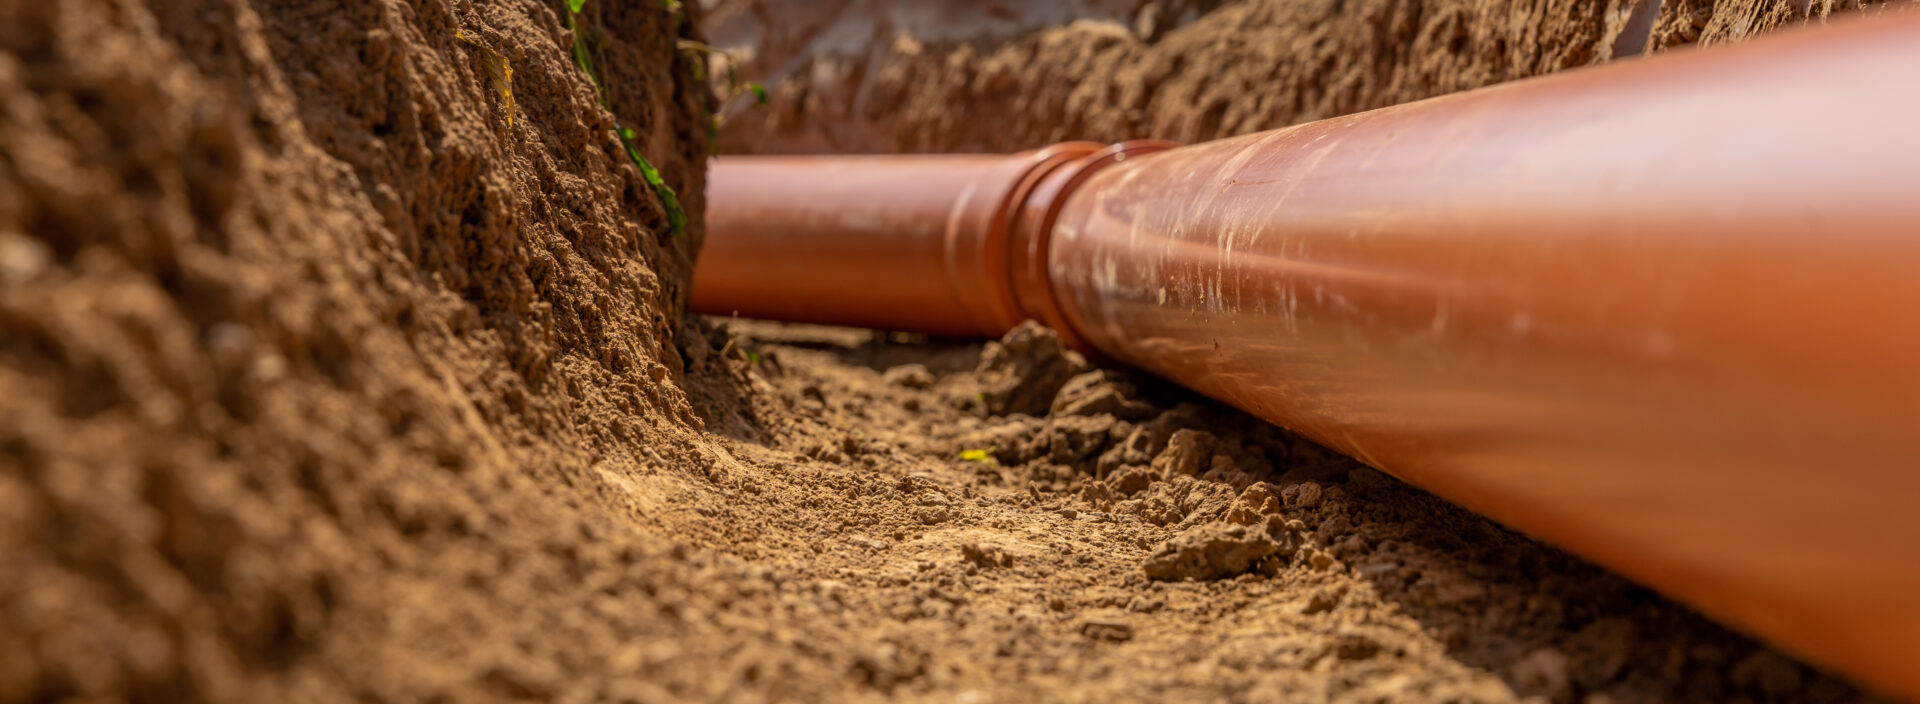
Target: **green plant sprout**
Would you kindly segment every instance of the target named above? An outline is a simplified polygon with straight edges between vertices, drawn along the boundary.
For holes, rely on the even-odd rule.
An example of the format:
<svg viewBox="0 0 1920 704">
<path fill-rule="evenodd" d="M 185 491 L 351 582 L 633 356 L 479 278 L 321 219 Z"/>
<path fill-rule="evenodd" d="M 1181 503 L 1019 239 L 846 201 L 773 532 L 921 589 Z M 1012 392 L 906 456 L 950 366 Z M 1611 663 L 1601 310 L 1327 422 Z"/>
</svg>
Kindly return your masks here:
<svg viewBox="0 0 1920 704">
<path fill-rule="evenodd" d="M 682 237 L 687 226 L 687 216 L 674 189 L 667 185 L 659 172 L 635 145 L 637 135 L 635 131 L 620 123 L 616 115 L 615 131 L 627 155 L 662 202 L 668 216 L 670 234 L 675 239 Z M 576 65 L 587 77 L 602 107 L 612 111 L 592 66 L 591 51 L 580 28 L 579 18 L 587 0 L 567 0 L 568 12 L 566 24 L 573 37 L 572 53 Z M 662 6 L 674 15 L 675 35 L 680 11 L 677 0 L 667 0 Z"/>
<path fill-rule="evenodd" d="M 577 67 L 586 75 L 598 98 L 601 89 L 592 66 L 591 55 L 583 33 L 579 31 L 576 19 L 584 7 L 586 0 L 568 0 L 569 11 L 566 20 L 566 26 L 573 37 L 572 54 Z M 605 98 L 600 98 L 603 105 Z"/>
<path fill-rule="evenodd" d="M 661 7 L 668 12 L 670 17 L 670 34 L 678 37 L 680 25 L 684 19 L 683 7 L 681 0 L 661 0 Z M 569 0 L 570 3 L 574 0 Z"/>
<path fill-rule="evenodd" d="M 707 57 L 718 57 L 724 66 L 726 79 L 725 90 L 721 96 L 719 109 L 707 115 L 707 141 L 709 154 L 717 153 L 719 132 L 730 109 L 741 98 L 750 96 L 762 107 L 767 106 L 769 99 L 765 87 L 760 83 L 741 80 L 738 71 L 739 60 L 731 53 L 698 41 L 682 39 L 676 44 L 682 52 L 689 55 L 693 78 L 697 82 L 707 82 L 706 64 Z"/>
<path fill-rule="evenodd" d="M 965 461 L 985 463 L 991 465 L 996 465 L 997 461 L 987 449 L 966 449 L 959 452 L 959 459 Z"/>
<path fill-rule="evenodd" d="M 661 174 L 638 150 L 633 143 L 637 136 L 633 129 L 615 124 L 623 146 L 632 161 L 642 173 L 644 179 L 654 190 L 665 206 L 668 214 L 671 235 L 676 238 L 682 237 L 687 223 L 687 217 L 675 191 L 665 183 Z"/>
</svg>

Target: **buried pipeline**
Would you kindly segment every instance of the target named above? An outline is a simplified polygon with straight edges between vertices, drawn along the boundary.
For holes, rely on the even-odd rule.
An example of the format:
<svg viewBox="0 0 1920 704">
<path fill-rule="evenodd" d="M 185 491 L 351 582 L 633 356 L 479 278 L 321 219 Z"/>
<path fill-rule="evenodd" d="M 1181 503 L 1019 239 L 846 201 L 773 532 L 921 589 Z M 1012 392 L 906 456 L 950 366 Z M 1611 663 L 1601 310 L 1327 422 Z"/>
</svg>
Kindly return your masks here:
<svg viewBox="0 0 1920 704">
<path fill-rule="evenodd" d="M 1302 434 L 1469 508 L 1620 572 L 1726 622 L 1893 694 L 1920 699 L 1920 300 L 1920 11 L 1843 21 L 1730 47 L 1670 53 L 1198 145 L 1067 143 L 1013 155 L 724 156 L 710 168 L 708 242 L 696 269 L 692 308 L 702 312 L 960 335 L 994 336 L 1029 317 L 1046 323 L 1087 354 L 1151 371 Z"/>
</svg>

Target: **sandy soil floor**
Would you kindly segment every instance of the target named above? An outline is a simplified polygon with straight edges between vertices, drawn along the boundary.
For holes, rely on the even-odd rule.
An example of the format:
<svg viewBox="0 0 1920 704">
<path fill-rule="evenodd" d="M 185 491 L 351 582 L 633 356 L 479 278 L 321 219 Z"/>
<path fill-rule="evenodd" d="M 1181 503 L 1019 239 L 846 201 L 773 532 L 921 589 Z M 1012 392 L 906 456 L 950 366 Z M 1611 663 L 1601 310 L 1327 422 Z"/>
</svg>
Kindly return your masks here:
<svg viewBox="0 0 1920 704">
<path fill-rule="evenodd" d="M 1260 422 L 1121 369 L 1093 369 L 1037 327 L 989 343 L 679 316 L 698 246 L 710 97 L 699 71 L 702 7 L 589 1 L 577 17 L 560 0 L 354 2 L 76 0 L 0 4 L 0 701 L 1143 701 L 1857 701 L 1866 694 L 1626 582 Z M 1125 20 L 1055 26 L 1075 16 L 986 14 L 998 39 L 902 39 L 878 28 L 884 51 L 922 51 L 895 76 L 861 63 L 904 108 L 858 107 L 873 128 L 838 141 L 811 127 L 837 119 L 822 83 L 776 82 L 778 129 L 737 116 L 724 140 L 793 132 L 805 144 L 999 149 L 1003 140 L 1050 140 L 1052 128 L 985 129 L 1053 115 L 1084 137 L 1200 137 L 1600 60 L 1621 22 L 1619 2 L 1078 3 Z M 1765 28 L 1832 8 L 1728 0 L 1655 26 Z M 1325 70 L 1206 83 L 1196 67 L 1278 49 L 1324 62 Z M 1424 73 L 1431 57 L 1376 53 L 1366 42 L 1408 36 L 1466 57 L 1463 69 Z M 961 119 L 934 110 L 964 90 L 998 98 Z M 1177 92 L 1067 97 L 1157 81 Z"/>
<path fill-rule="evenodd" d="M 1019 329 L 995 344 L 942 343 L 866 331 L 733 320 L 706 332 L 709 355 L 687 354 L 707 377 L 746 390 L 737 406 L 694 401 L 739 464 L 727 466 L 719 495 L 692 507 L 745 525 L 723 539 L 738 568 L 766 574 L 739 600 L 777 600 L 766 633 L 841 663 L 852 692 L 971 701 L 1229 700 L 1244 701 L 1856 701 L 1864 697 L 1848 685 L 1737 635 L 1628 582 L 1246 415 L 1126 370 L 1090 368 L 1042 328 Z"/>
</svg>

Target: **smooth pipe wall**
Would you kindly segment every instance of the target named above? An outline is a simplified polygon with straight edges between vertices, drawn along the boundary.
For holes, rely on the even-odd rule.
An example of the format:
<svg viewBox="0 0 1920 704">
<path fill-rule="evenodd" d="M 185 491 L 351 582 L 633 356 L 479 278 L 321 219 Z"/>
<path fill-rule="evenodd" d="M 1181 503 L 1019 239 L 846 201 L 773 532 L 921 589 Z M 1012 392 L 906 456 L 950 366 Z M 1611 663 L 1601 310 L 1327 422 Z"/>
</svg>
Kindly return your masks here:
<svg viewBox="0 0 1920 704">
<path fill-rule="evenodd" d="M 696 267 L 692 296 L 694 309 L 769 318 L 935 331 L 953 334 L 982 334 L 963 293 L 948 278 L 944 231 L 955 200 L 1009 158 L 1001 155 L 878 157 L 717 159 L 714 166 L 726 176 L 710 180 L 709 200 L 723 204 L 710 210 L 707 218 L 710 235 L 702 257 L 709 261 L 751 261 L 751 268 Z M 751 198 L 751 194 L 782 193 L 781 200 L 770 202 Z"/>
<path fill-rule="evenodd" d="M 1007 279 L 1011 211 L 1036 180 L 1058 166 L 1097 149 L 1093 143 L 1067 143 L 1011 155 L 824 156 L 814 157 L 721 157 L 710 166 L 708 198 L 718 204 L 705 216 L 709 235 L 694 275 L 691 308 L 698 312 L 955 335 L 996 336 L 1023 320 Z"/>
<path fill-rule="evenodd" d="M 1473 509 L 1624 573 L 1738 626 L 1912 698 L 1920 692 L 1920 317 L 1920 16 L 1912 14 L 1546 78 L 1139 157 L 1096 173 L 1069 196 L 1052 230 L 1049 271 L 1071 327 L 1093 347 L 1290 428 Z"/>
<path fill-rule="evenodd" d="M 1920 15 L 1906 13 L 1542 78 L 1302 126 L 1169 150 L 1071 145 L 1006 157 L 720 158 L 710 172 L 709 242 L 695 275 L 695 310 L 943 333 L 995 335 L 1025 316 L 1043 319 L 1080 344 L 1179 381 L 1646 583 L 1744 629 L 1908 698 L 1920 692 L 1920 510 L 1920 270 Z"/>
</svg>

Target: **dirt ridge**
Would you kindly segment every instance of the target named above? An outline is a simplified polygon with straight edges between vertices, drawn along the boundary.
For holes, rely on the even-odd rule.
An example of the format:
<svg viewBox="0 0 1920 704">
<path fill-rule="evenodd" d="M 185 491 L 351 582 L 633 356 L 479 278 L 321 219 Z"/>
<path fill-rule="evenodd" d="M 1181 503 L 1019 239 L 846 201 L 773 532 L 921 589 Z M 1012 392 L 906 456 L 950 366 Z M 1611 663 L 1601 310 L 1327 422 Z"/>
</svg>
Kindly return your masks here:
<svg viewBox="0 0 1920 704">
<path fill-rule="evenodd" d="M 719 4 L 711 24 L 716 45 L 741 52 L 743 76 L 769 83 L 771 109 L 736 111 L 722 134 L 725 151 L 776 153 L 857 152 L 1009 152 L 1067 140 L 1119 141 L 1148 138 L 1188 143 L 1272 129 L 1610 61 L 1637 0 L 1273 0 L 1215 3 L 1111 2 L 1073 23 L 1018 34 L 983 26 L 978 37 L 917 33 L 919 24 L 870 20 L 915 3 L 810 3 L 775 0 L 736 0 Z M 1735 41 L 1882 4 L 1873 0 L 1669 0 L 1661 3 L 1645 51 L 1660 52 Z"/>
</svg>

